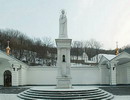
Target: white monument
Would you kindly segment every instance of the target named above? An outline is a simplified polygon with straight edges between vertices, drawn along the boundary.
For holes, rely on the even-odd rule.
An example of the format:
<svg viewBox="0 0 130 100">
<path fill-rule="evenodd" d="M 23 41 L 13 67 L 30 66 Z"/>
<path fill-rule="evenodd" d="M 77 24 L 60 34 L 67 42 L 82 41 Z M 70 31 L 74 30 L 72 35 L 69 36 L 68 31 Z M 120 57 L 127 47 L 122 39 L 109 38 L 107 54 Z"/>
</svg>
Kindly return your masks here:
<svg viewBox="0 0 130 100">
<path fill-rule="evenodd" d="M 67 33 L 67 20 L 64 9 L 63 11 L 62 9 L 61 14 L 59 21 L 59 37 L 60 38 L 56 39 L 57 51 L 57 58 L 58 56 L 57 62 L 58 72 L 57 81 L 57 85 L 56 89 L 50 88 L 50 87 L 48 88 L 43 86 L 41 87 L 37 87 L 31 88 L 22 92 L 17 95 L 18 97 L 23 99 L 26 100 L 42 100 L 47 99 L 51 100 L 54 99 L 58 100 L 71 99 L 71 100 L 76 99 L 81 99 L 102 100 L 109 100 L 113 99 L 113 95 L 101 89 L 97 88 L 92 88 L 80 89 L 78 88 L 74 89 L 74 88 L 72 89 L 71 79 L 70 70 L 70 54 L 71 42 L 72 40 L 68 38 Z M 86 77 L 86 75 L 85 75 L 87 70 L 82 70 L 83 74 L 85 72 L 84 76 Z M 39 71 L 36 70 L 37 73 L 40 73 L 40 69 Z M 34 75 L 35 70 L 34 72 L 33 70 L 33 74 L 30 76 Z M 31 79 L 33 80 L 35 76 Z M 80 81 L 82 80 L 80 79 L 79 79 Z M 96 77 L 98 77 L 97 75 Z M 82 78 L 81 76 L 80 78 Z M 47 91 L 47 95 L 46 93 Z"/>
<path fill-rule="evenodd" d="M 67 33 L 67 18 L 65 14 L 65 11 L 63 10 L 62 9 L 61 14 L 59 20 L 59 38 L 68 38 Z"/>
<path fill-rule="evenodd" d="M 57 51 L 57 63 L 58 69 L 57 84 L 57 88 L 72 88 L 71 80 L 70 69 L 70 55 L 71 43 L 72 39 L 68 39 L 67 32 L 67 19 L 65 13 L 64 9 L 63 11 L 62 9 L 59 21 L 59 37 L 60 38 L 56 39 Z"/>
</svg>

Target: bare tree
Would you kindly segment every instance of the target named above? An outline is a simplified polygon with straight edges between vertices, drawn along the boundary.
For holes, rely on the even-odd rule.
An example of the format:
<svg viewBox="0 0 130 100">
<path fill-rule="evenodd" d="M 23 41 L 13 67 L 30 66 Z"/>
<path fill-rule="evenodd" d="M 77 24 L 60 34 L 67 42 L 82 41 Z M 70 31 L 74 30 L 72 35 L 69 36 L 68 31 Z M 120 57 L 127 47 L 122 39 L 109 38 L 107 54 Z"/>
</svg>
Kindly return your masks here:
<svg viewBox="0 0 130 100">
<path fill-rule="evenodd" d="M 85 50 L 88 55 L 89 59 L 95 55 L 98 55 L 99 54 L 99 50 L 102 46 L 102 44 L 94 39 L 90 39 L 89 41 L 84 41 L 84 46 Z M 98 62 L 98 58 L 97 56 L 97 60 Z"/>
<path fill-rule="evenodd" d="M 50 37 L 43 37 L 42 39 L 43 45 L 49 47 L 53 47 L 54 45 L 54 41 L 53 43 Z"/>
<path fill-rule="evenodd" d="M 81 41 L 73 41 L 72 45 L 71 54 L 71 55 L 75 56 L 76 54 L 76 59 L 78 62 L 79 56 L 81 56 L 83 51 L 82 52 L 83 48 L 82 50 L 83 46 L 83 42 Z"/>
</svg>

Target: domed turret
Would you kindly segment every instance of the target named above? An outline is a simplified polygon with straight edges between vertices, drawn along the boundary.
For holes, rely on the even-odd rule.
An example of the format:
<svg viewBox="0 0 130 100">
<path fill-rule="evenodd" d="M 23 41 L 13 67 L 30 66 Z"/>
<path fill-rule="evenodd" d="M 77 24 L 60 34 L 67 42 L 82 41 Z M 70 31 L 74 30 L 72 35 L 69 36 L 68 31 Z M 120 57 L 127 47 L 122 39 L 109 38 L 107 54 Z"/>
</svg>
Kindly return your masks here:
<svg viewBox="0 0 130 100">
<path fill-rule="evenodd" d="M 119 53 L 118 42 L 116 42 L 116 44 L 115 55 L 118 55 Z"/>
<path fill-rule="evenodd" d="M 7 41 L 8 45 L 6 49 L 6 54 L 9 55 L 10 53 L 9 41 Z"/>
</svg>

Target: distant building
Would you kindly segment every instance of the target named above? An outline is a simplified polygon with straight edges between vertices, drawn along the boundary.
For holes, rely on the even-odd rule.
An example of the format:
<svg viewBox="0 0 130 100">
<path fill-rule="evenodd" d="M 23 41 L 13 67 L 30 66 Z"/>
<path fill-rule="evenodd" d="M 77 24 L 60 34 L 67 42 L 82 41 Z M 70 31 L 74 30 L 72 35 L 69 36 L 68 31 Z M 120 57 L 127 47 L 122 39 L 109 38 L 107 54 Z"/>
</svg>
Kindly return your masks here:
<svg viewBox="0 0 130 100">
<path fill-rule="evenodd" d="M 100 59 L 101 61 L 102 56 L 107 57 L 105 58 L 110 59 L 116 56 L 117 55 L 109 54 L 97 54 L 99 55 L 95 55 L 95 56 L 91 58 L 91 62 L 92 61 L 95 63 L 99 63 Z"/>
<path fill-rule="evenodd" d="M 78 56 L 72 56 L 71 54 L 71 62 L 74 63 L 85 64 L 89 62 L 88 58 L 88 54 L 87 56 L 86 52 L 82 52 L 84 53 L 82 55 L 77 57 Z"/>
<path fill-rule="evenodd" d="M 109 56 L 102 56 L 99 62 L 98 66 L 100 70 L 100 84 L 108 84 L 112 85 L 123 84 L 130 84 L 130 54 L 126 53 L 127 52 L 123 52 L 121 53 L 120 53 L 116 56 L 113 55 Z"/>
</svg>

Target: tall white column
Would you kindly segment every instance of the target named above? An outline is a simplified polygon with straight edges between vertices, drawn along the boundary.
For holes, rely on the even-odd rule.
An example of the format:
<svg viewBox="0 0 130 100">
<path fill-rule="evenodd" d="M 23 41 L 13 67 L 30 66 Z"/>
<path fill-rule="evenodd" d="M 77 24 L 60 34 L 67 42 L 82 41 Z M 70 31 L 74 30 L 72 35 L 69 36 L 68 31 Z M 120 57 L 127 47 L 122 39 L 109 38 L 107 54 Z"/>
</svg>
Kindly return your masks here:
<svg viewBox="0 0 130 100">
<path fill-rule="evenodd" d="M 98 65 L 101 67 L 99 67 L 100 77 L 100 84 L 102 84 L 102 65 Z"/>
<path fill-rule="evenodd" d="M 116 79 L 117 81 L 116 76 L 116 68 L 117 62 L 111 62 L 111 85 L 116 85 L 117 84 Z"/>
<path fill-rule="evenodd" d="M 20 65 L 18 64 L 12 64 L 12 86 L 18 86 L 19 84 L 19 72 L 18 72 L 20 68 Z"/>
<path fill-rule="evenodd" d="M 18 73 L 19 85 L 22 85 L 22 71 L 21 67 L 19 68 L 17 68 Z"/>
<path fill-rule="evenodd" d="M 127 68 L 127 84 L 130 84 L 130 69 L 128 65 Z"/>
</svg>

